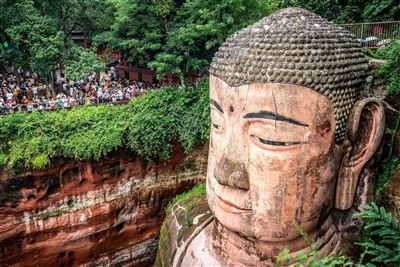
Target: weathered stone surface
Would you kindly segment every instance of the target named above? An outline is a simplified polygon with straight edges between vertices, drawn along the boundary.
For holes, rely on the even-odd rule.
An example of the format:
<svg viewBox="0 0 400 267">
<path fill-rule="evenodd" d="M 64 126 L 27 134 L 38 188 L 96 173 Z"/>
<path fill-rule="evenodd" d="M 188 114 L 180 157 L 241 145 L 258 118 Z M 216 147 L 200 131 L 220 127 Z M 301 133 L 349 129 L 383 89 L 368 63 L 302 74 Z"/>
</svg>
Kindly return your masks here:
<svg viewBox="0 0 400 267">
<path fill-rule="evenodd" d="M 399 114 L 397 111 L 400 110 L 400 94 L 388 94 L 383 97 L 385 102 L 386 122 L 386 127 L 391 130 L 395 130 L 398 126 Z M 397 129 L 394 140 L 392 145 L 392 134 L 390 130 L 385 133 L 385 154 L 388 154 L 391 146 L 393 150 L 394 155 L 398 158 L 400 158 L 400 129 Z"/>
<path fill-rule="evenodd" d="M 155 266 L 159 267 L 163 266 L 177 266 L 182 259 L 178 258 L 174 259 L 175 254 L 183 255 L 181 250 L 186 250 L 187 245 L 195 236 L 200 231 L 211 222 L 212 216 L 208 206 L 206 196 L 191 196 L 186 200 L 176 204 L 167 215 L 161 229 L 160 236 L 159 248 L 157 252 L 157 258 Z M 176 263 L 172 262 L 176 259 Z"/>
<path fill-rule="evenodd" d="M 210 74 L 222 80 L 232 87 L 238 87 L 242 85 L 254 83 L 279 83 L 300 85 L 316 91 L 326 96 L 334 104 L 335 124 L 335 139 L 338 144 L 344 140 L 347 119 L 350 113 L 351 108 L 358 99 L 360 94 L 365 88 L 365 81 L 368 75 L 368 66 L 365 56 L 359 48 L 359 43 L 350 32 L 308 11 L 297 8 L 287 8 L 278 11 L 237 32 L 223 43 L 214 57 L 210 67 Z"/>
<path fill-rule="evenodd" d="M 206 159 L 204 155 L 206 151 L 202 148 L 187 156 L 177 148 L 169 161 L 161 163 L 146 162 L 127 152 L 119 151 L 101 161 L 90 161 L 56 160 L 50 167 L 43 171 L 27 171 L 16 174 L 1 173 L 0 200 L 0 266 L 135 266 L 147 266 L 154 261 L 160 227 L 164 216 L 164 209 L 169 201 L 177 194 L 181 193 L 205 178 Z"/>
<path fill-rule="evenodd" d="M 392 212 L 394 214 L 400 219 L 400 171 L 397 171 L 390 179 L 388 185 L 382 190 L 380 202 L 385 208 L 388 212 Z"/>
<path fill-rule="evenodd" d="M 371 200 L 375 178 L 376 158 L 383 137 L 385 116 L 383 104 L 378 98 L 367 97 L 371 80 L 367 79 L 365 57 L 357 47 L 354 36 L 336 26 L 305 10 L 289 8 L 277 12 L 236 33 L 224 43 L 214 57 L 210 70 L 211 129 L 207 176 L 207 201 L 214 218 L 206 225 L 179 243 L 179 235 L 188 236 L 180 227 L 170 227 L 170 254 L 174 259 L 162 263 L 172 266 L 274 266 L 277 261 L 277 255 L 285 248 L 290 251 L 290 265 L 299 260 L 295 255 L 317 250 L 320 257 L 339 254 L 361 226 L 362 222 L 351 220 L 353 214 L 361 208 L 361 204 Z M 295 53 L 301 53 L 300 62 L 290 62 L 299 59 Z M 306 241 L 302 232 L 308 236 Z"/>
</svg>

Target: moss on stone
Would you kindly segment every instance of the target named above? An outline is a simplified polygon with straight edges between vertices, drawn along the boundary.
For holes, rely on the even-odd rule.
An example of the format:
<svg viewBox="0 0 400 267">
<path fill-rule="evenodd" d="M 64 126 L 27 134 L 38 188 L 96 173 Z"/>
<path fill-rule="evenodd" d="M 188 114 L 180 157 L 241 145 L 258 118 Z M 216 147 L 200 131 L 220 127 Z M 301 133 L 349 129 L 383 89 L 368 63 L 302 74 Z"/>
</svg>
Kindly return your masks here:
<svg viewBox="0 0 400 267">
<path fill-rule="evenodd" d="M 205 182 L 194 187 L 189 191 L 175 197 L 168 205 L 166 209 L 166 217 L 163 223 L 160 231 L 159 244 L 156 259 L 154 266 L 161 267 L 168 266 L 172 266 L 174 257 L 178 249 L 191 235 L 196 229 L 198 227 L 211 216 L 211 212 L 209 210 L 206 197 L 206 191 Z"/>
<path fill-rule="evenodd" d="M 168 242 L 168 229 L 167 224 L 165 219 L 160 230 L 159 243 L 156 258 L 154 266 L 157 267 L 162 267 L 166 266 L 166 265 L 162 259 L 166 258 L 165 257 L 164 255 L 168 255 L 168 247 L 169 249 Z"/>
<path fill-rule="evenodd" d="M 168 205 L 166 209 L 166 214 L 169 214 L 174 206 L 179 203 L 181 203 L 195 196 L 199 196 L 201 197 L 206 195 L 206 187 L 205 183 L 202 183 L 194 187 L 189 191 L 176 196 Z"/>
</svg>

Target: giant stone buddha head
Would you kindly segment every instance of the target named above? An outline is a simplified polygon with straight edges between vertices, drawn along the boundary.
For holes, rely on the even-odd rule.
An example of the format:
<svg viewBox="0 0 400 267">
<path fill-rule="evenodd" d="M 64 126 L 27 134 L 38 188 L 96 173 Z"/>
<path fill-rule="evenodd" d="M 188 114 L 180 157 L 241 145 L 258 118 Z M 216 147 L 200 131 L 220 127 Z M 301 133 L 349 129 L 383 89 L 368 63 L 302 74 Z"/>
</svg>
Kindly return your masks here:
<svg viewBox="0 0 400 267">
<path fill-rule="evenodd" d="M 302 236 L 293 224 L 297 224 L 307 233 L 320 239 L 329 231 L 331 236 L 336 234 L 339 226 L 334 224 L 331 214 L 334 210 L 345 211 L 353 208 L 355 201 L 366 201 L 373 187 L 373 181 L 366 170 L 379 146 L 383 135 L 384 113 L 382 105 L 377 99 L 364 97 L 368 71 L 368 64 L 353 35 L 340 27 L 310 12 L 295 8 L 288 8 L 277 12 L 236 33 L 221 46 L 213 59 L 210 70 L 210 98 L 212 123 L 207 180 L 207 192 L 209 205 L 219 226 L 250 240 L 270 243 L 285 244 Z"/>
</svg>

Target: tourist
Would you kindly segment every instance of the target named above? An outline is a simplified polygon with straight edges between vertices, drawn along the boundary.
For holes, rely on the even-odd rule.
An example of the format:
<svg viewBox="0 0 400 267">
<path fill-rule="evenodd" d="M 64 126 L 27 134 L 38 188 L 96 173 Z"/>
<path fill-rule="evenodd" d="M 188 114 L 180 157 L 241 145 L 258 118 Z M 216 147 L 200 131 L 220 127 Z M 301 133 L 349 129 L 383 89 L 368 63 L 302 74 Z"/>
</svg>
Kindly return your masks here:
<svg viewBox="0 0 400 267">
<path fill-rule="evenodd" d="M 0 99 L 0 114 L 4 114 L 8 113 L 6 111 L 6 105 L 3 99 L 1 97 Z"/>
<path fill-rule="evenodd" d="M 31 102 L 30 101 L 27 105 L 27 112 L 30 113 L 33 111 L 33 103 Z"/>
<path fill-rule="evenodd" d="M 66 79 L 62 84 L 63 88 L 61 92 L 59 91 L 55 98 L 48 98 L 43 95 L 46 90 L 46 86 L 32 78 L 23 79 L 18 81 L 13 75 L 0 75 L 0 98 L 2 101 L 2 107 L 0 111 L 4 114 L 6 109 L 12 112 L 21 110 L 31 112 L 36 109 L 40 111 L 45 110 L 53 110 L 57 108 L 66 108 L 84 105 L 113 102 L 128 101 L 134 97 L 143 94 L 155 86 L 159 87 L 162 83 L 154 85 L 148 82 L 129 81 L 125 79 L 121 80 L 117 80 L 107 76 L 98 81 L 96 75 L 91 75 L 90 79 L 73 82 Z"/>
<path fill-rule="evenodd" d="M 26 94 L 28 99 L 31 100 L 32 100 L 34 96 L 33 91 L 29 86 L 26 90 Z"/>
<path fill-rule="evenodd" d="M 58 109 L 63 108 L 64 104 L 62 98 L 58 98 L 56 102 L 56 106 Z"/>
<path fill-rule="evenodd" d="M 8 90 L 6 95 L 7 99 L 7 103 L 8 102 L 13 100 L 13 94 L 10 89 L 9 92 Z"/>
<path fill-rule="evenodd" d="M 54 110 L 56 105 L 56 104 L 53 98 L 51 98 L 49 102 L 49 106 L 50 110 Z"/>
</svg>

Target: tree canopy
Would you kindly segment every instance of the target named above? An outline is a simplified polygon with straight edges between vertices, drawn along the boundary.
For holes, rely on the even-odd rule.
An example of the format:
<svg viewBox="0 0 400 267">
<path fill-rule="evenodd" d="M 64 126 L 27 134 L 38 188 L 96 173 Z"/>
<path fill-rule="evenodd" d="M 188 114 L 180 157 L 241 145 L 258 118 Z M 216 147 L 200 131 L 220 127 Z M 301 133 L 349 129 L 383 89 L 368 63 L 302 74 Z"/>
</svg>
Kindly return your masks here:
<svg viewBox="0 0 400 267">
<path fill-rule="evenodd" d="M 370 22 L 378 22 L 394 20 L 400 20 L 400 2 L 396 0 L 347 0 L 343 1 L 337 0 L 280 0 L 280 7 L 285 7 L 290 6 L 301 7 L 313 12 L 314 12 L 327 19 L 339 23 L 347 23 Z"/>
<path fill-rule="evenodd" d="M 10 42 L 10 47 L 0 53 L 0 64 L 17 67 L 21 66 L 36 74 L 43 80 L 48 82 L 53 79 L 55 65 L 60 64 L 71 64 L 70 70 L 75 69 L 81 62 L 91 62 L 94 55 L 90 52 L 84 53 L 79 49 L 75 49 L 70 37 L 74 31 L 82 31 L 93 46 L 106 48 L 110 51 L 117 51 L 133 66 L 146 67 L 156 70 L 160 79 L 167 73 L 176 73 L 183 82 L 185 72 L 192 70 L 202 73 L 206 70 L 211 58 L 220 44 L 234 32 L 283 7 L 293 6 L 305 8 L 338 23 L 393 20 L 400 20 L 400 2 L 395 0 L 350 0 L 344 1 L 332 0 L 215 0 L 0 0 L 0 7 L 3 12 L 0 18 L 0 34 L 5 34 Z M 95 66 L 82 68 L 79 72 L 98 68 Z M 94 65 L 98 65 L 98 61 L 94 59 Z M 79 57 L 88 57 L 80 61 Z"/>
<path fill-rule="evenodd" d="M 107 30 L 94 36 L 94 42 L 111 48 L 117 48 L 123 56 L 132 65 L 152 68 L 157 71 L 159 78 L 170 72 L 177 74 L 183 81 L 184 73 L 191 69 L 202 73 L 207 67 L 213 55 L 220 44 L 234 32 L 281 8 L 292 6 L 305 8 L 338 23 L 391 20 L 400 19 L 400 5 L 398 1 L 392 0 L 350 0 L 346 1 L 330 0 L 256 0 L 250 1 L 244 0 L 107 0 L 108 5 L 113 6 L 115 18 Z"/>
<path fill-rule="evenodd" d="M 56 66 L 65 64 L 67 62 L 71 63 L 75 61 L 78 63 L 85 56 L 89 56 L 86 61 L 93 60 L 93 55 L 86 53 L 82 53 L 73 43 L 70 37 L 71 33 L 76 30 L 83 31 L 89 35 L 96 33 L 105 29 L 104 22 L 108 21 L 108 16 L 112 16 L 112 12 L 108 14 L 97 12 L 103 1 L 97 0 L 0 0 L 0 7 L 2 11 L 2 15 L 0 18 L 0 33 L 6 35 L 11 46 L 0 54 L 0 64 L 14 67 L 15 68 L 21 67 L 30 72 L 36 74 L 40 80 L 52 86 L 54 82 L 54 74 Z M 104 17 L 104 21 L 99 24 L 99 13 Z M 96 59 L 93 64 L 99 64 Z"/>
</svg>

